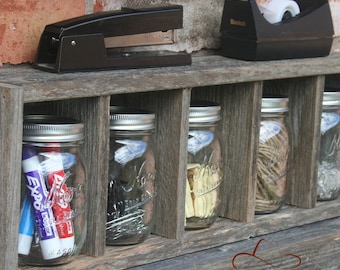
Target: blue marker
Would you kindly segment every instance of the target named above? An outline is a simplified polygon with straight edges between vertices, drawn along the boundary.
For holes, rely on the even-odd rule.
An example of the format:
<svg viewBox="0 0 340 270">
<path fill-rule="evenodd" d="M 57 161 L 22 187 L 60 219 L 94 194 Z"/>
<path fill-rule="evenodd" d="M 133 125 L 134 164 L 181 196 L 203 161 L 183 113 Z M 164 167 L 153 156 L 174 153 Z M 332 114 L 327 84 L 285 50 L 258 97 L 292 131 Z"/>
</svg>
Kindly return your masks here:
<svg viewBox="0 0 340 270">
<path fill-rule="evenodd" d="M 20 219 L 19 230 L 18 253 L 18 254 L 27 255 L 29 254 L 34 233 L 34 217 L 31 203 L 28 195 L 25 195 L 24 200 L 22 204 Z"/>
</svg>

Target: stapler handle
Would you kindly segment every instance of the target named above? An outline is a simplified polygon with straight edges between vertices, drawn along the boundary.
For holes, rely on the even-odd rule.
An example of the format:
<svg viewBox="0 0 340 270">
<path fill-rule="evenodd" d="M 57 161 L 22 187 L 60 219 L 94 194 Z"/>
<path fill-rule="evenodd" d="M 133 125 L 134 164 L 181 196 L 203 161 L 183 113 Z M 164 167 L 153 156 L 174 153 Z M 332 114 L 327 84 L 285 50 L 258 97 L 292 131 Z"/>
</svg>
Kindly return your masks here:
<svg viewBox="0 0 340 270">
<path fill-rule="evenodd" d="M 64 36 L 102 33 L 105 37 L 119 36 L 160 31 L 166 31 L 172 29 L 178 29 L 183 27 L 183 7 L 180 5 L 170 5 L 158 7 L 137 9 L 132 9 L 124 8 L 118 11 L 110 11 L 86 15 L 48 25 L 45 28 L 45 32 L 55 33 L 59 33 L 59 38 Z"/>
</svg>

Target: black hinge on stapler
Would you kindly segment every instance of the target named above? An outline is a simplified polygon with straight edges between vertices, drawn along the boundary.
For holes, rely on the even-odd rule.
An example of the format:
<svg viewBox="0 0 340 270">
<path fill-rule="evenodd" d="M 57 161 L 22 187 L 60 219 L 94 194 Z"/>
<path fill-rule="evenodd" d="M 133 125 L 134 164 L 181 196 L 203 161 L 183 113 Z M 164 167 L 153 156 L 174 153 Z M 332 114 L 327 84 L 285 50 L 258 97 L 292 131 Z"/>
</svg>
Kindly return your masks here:
<svg viewBox="0 0 340 270">
<path fill-rule="evenodd" d="M 46 26 L 40 40 L 36 58 L 33 67 L 52 72 L 67 72 L 112 69 L 119 69 L 184 65 L 191 65 L 191 55 L 185 52 L 159 51 L 143 51 L 137 52 L 134 50 L 126 51 L 126 48 L 131 47 L 149 45 L 172 44 L 177 42 L 176 29 L 183 28 L 183 7 L 179 5 L 170 5 L 157 7 L 137 9 L 124 8 L 118 11 L 110 11 L 86 15 L 52 24 Z"/>
</svg>

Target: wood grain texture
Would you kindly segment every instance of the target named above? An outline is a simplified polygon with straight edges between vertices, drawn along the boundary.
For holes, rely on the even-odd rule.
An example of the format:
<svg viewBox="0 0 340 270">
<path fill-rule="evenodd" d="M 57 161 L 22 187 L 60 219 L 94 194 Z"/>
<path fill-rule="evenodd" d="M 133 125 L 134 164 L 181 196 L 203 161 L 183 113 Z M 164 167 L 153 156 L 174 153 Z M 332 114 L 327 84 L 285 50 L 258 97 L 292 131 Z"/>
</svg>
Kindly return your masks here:
<svg viewBox="0 0 340 270">
<path fill-rule="evenodd" d="M 0 250 L 0 269 L 16 269 L 18 261 L 17 254 L 18 250 L 17 246 L 18 240 L 18 228 L 20 213 L 20 198 L 21 176 L 21 152 L 22 130 L 23 90 L 19 87 L 2 84 L 0 83 L 0 145 L 0 180 L 1 184 L 0 193 L 0 219 L 1 223 L 0 230 L 0 240 L 2 248 Z"/>
<path fill-rule="evenodd" d="M 104 255 L 95 259 L 87 256 L 81 256 L 75 261 L 69 264 L 58 267 L 58 270 L 70 270 L 79 269 L 86 270 L 97 269 L 101 270 L 108 269 L 126 269 L 130 267 L 145 265 L 145 269 L 157 269 L 151 262 L 159 262 L 156 266 L 162 266 L 161 260 L 175 258 L 174 263 L 163 269 L 195 269 L 200 265 L 195 263 L 196 258 L 202 265 L 202 269 L 211 269 L 228 259 L 229 264 L 234 254 L 244 251 L 251 252 L 257 241 L 251 241 L 257 237 L 275 241 L 284 241 L 283 245 L 289 245 L 288 249 L 302 256 L 310 256 L 302 258 L 312 266 L 312 257 L 318 253 L 318 247 L 329 246 L 319 250 L 318 258 L 325 256 L 324 262 L 330 257 L 337 258 L 339 249 L 332 249 L 332 245 L 337 243 L 334 238 L 332 243 L 329 236 L 322 241 L 323 234 L 327 231 L 327 227 L 323 227 L 323 233 L 314 232 L 309 235 L 302 226 L 309 224 L 315 229 L 319 228 L 318 222 L 335 218 L 339 221 L 339 213 L 340 199 L 333 201 L 318 203 L 315 208 L 307 210 L 300 208 L 286 206 L 276 213 L 269 215 L 256 216 L 253 222 L 244 223 L 221 218 L 208 229 L 193 231 L 186 231 L 181 241 L 157 236 L 151 236 L 141 245 L 118 247 L 108 247 Z M 214 247 L 223 251 L 224 258 L 219 258 L 218 264 L 207 267 L 207 263 L 212 261 L 208 259 L 214 251 L 208 250 Z M 339 233 L 339 227 L 329 227 L 329 234 Z M 20 270 L 35 269 L 46 270 L 51 269 L 46 267 L 20 268 Z M 270 233 L 283 232 L 276 238 L 271 238 Z M 286 233 L 288 229 L 296 230 L 289 237 Z M 273 248 L 270 242 L 267 250 Z M 180 263 L 184 267 L 177 267 Z M 300 269 L 314 269 L 306 267 Z M 320 267 L 315 269 L 328 269 Z M 192 268 L 188 266 L 192 263 Z"/>
<path fill-rule="evenodd" d="M 255 62 L 249 62 L 225 58 L 211 54 L 194 56 L 192 66 L 66 74 L 52 74 L 35 70 L 30 65 L 4 66 L 0 73 L 0 92 L 12 105 L 1 103 L 1 147 L 9 142 L 6 152 L 2 151 L 1 155 L 4 171 L 10 177 L 17 175 L 13 169 L 20 165 L 21 157 L 17 146 L 21 141 L 21 134 L 14 130 L 5 131 L 3 127 L 12 124 L 21 130 L 23 102 L 25 112 L 50 112 L 83 120 L 86 127 L 86 139 L 82 149 L 87 161 L 88 183 L 91 188 L 88 192 L 88 236 L 83 255 L 73 262 L 58 269 L 121 269 L 177 256 L 282 230 L 339 216 L 339 200 L 325 203 L 316 203 L 315 196 L 316 167 L 320 127 L 321 99 L 325 74 L 332 79 L 334 74 L 340 73 L 340 53 L 334 53 L 328 57 L 308 59 Z M 157 171 L 161 177 L 158 181 L 155 213 L 157 217 L 152 236 L 140 245 L 125 247 L 105 247 L 105 230 L 108 169 L 109 140 L 108 120 L 110 100 L 120 104 L 140 106 L 155 112 L 157 116 L 155 138 L 159 158 Z M 188 114 L 191 93 L 196 97 L 204 98 L 221 103 L 223 123 L 220 129 L 225 146 L 225 172 L 229 178 L 224 186 L 223 208 L 222 217 L 209 229 L 190 232 L 184 232 L 184 182 L 186 170 Z M 262 85 L 265 91 L 272 90 L 287 94 L 291 98 L 289 125 L 295 131 L 292 138 L 293 148 L 292 152 L 288 203 L 309 209 L 285 207 L 277 213 L 266 216 L 254 216 L 255 171 Z M 7 205 L 13 197 L 15 201 L 10 209 L 1 210 L 1 219 L 14 225 L 11 229 L 1 227 L 0 236 L 7 246 L 3 254 L 7 257 L 1 262 L 10 268 L 16 261 L 17 228 L 19 208 L 15 184 L 4 176 L 1 202 Z M 22 87 L 21 94 L 15 92 Z M 332 84 L 340 82 L 335 78 Z M 28 267 L 23 269 L 44 269 Z"/>
<path fill-rule="evenodd" d="M 191 66 L 125 70 L 116 70 L 110 71 L 61 74 L 53 74 L 37 70 L 28 65 L 12 66 L 5 65 L 1 68 L 0 77 L 0 82 L 24 86 L 24 103 L 50 100 L 97 96 L 126 93 L 168 90 L 201 86 L 219 85 L 264 80 L 292 78 L 340 73 L 340 53 L 334 53 L 326 57 L 272 61 L 245 61 L 227 58 L 217 55 L 193 55 L 193 62 Z"/>
<path fill-rule="evenodd" d="M 320 129 L 322 106 L 322 98 L 325 80 L 324 76 L 314 76 L 310 77 L 272 81 L 265 83 L 264 92 L 278 93 L 289 97 L 289 104 L 288 125 L 290 132 L 290 143 L 291 149 L 289 158 L 287 184 L 287 203 L 301 207 L 308 208 L 314 207 L 316 202 L 316 191 L 320 133 Z"/>
<path fill-rule="evenodd" d="M 339 269 L 340 260 L 338 255 L 340 251 L 340 217 L 286 230 L 262 236 L 253 237 L 233 244 L 229 244 L 199 252 L 180 256 L 179 257 L 142 266 L 130 268 L 132 270 L 139 270 L 156 269 L 160 270 L 173 269 L 186 269 L 191 270 L 203 269 L 226 270 L 236 269 L 251 270 L 278 269 L 323 269 L 334 270 Z M 257 243 L 259 247 L 255 250 Z M 255 256 L 249 256 L 254 253 Z"/>
<path fill-rule="evenodd" d="M 219 103 L 221 106 L 221 120 L 219 126 L 223 148 L 224 166 L 224 181 L 223 190 L 221 198 L 222 202 L 222 216 L 239 221 L 250 221 L 254 220 L 255 200 L 256 158 L 259 133 L 260 110 L 262 93 L 262 82 L 255 82 L 253 83 L 246 83 L 226 85 L 221 86 L 198 88 L 193 89 L 193 97 L 197 98 L 201 98 Z"/>
</svg>

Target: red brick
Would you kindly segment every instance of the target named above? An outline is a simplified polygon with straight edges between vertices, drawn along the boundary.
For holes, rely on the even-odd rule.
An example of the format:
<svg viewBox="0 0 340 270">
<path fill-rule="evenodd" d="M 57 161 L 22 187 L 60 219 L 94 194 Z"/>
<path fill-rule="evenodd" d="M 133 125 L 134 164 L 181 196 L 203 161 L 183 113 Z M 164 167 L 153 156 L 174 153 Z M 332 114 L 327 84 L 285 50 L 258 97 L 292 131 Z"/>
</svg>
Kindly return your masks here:
<svg viewBox="0 0 340 270">
<path fill-rule="evenodd" d="M 85 14 L 85 0 L 0 0 L 0 63 L 6 63 L 17 64 L 25 62 L 32 62 L 34 59 L 40 37 L 45 25 L 73 17 Z"/>
</svg>

